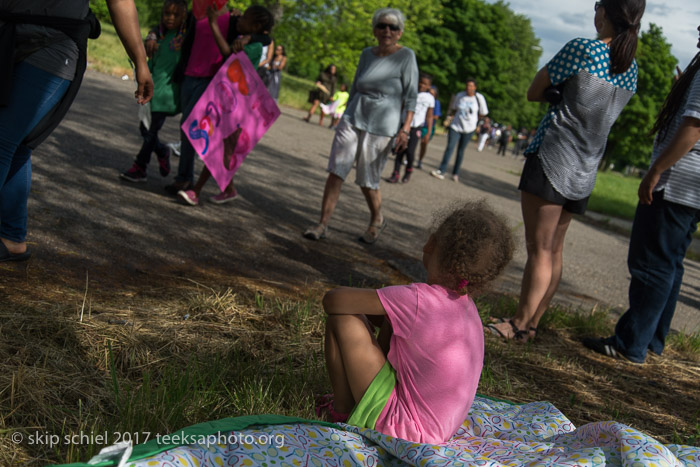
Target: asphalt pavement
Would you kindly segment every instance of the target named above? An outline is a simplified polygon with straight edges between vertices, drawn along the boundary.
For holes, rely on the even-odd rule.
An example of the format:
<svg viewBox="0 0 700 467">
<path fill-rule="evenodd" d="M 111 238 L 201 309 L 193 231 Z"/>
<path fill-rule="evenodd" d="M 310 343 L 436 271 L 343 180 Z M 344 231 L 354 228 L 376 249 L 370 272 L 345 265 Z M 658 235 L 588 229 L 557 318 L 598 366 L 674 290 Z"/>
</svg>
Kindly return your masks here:
<svg viewBox="0 0 700 467">
<path fill-rule="evenodd" d="M 137 107 L 133 100 L 134 83 L 88 70 L 79 95 L 65 121 L 33 155 L 33 185 L 30 200 L 29 239 L 37 266 L 79 274 L 88 271 L 95 287 L 130 277 L 136 285 L 150 275 L 216 272 L 279 287 L 298 290 L 308 284 L 381 286 L 401 279 L 394 269 L 419 280 L 421 252 L 434 211 L 462 198 L 484 198 L 511 220 L 518 248 L 515 257 L 496 286 L 496 290 L 518 295 L 526 256 L 517 184 L 523 158 L 497 156 L 495 148 L 477 152 L 475 143 L 468 146 L 459 182 L 431 178 L 430 171 L 438 166 L 447 138 L 437 135 L 430 144 L 423 170 L 416 170 L 409 184 L 381 184 L 383 209 L 389 225 L 375 245 L 367 246 L 357 241 L 369 221 L 367 207 L 351 172 L 331 223 L 329 238 L 315 243 L 301 237 L 304 229 L 318 221 L 326 164 L 334 131 L 318 125 L 316 115 L 309 124 L 302 120 L 304 111 L 282 107 L 282 115 L 253 151 L 235 176 L 240 198 L 222 207 L 205 201 L 218 192 L 213 182 L 205 188 L 200 207 L 185 206 L 162 189 L 173 178 L 159 176 L 155 156 L 148 170 L 148 182 L 136 184 L 119 180 L 118 174 L 130 167 L 142 141 L 138 132 Z M 566 237 L 563 278 L 554 302 L 586 310 L 603 305 L 621 313 L 626 307 L 629 276 L 626 266 L 628 238 L 587 217 L 574 219 Z M 672 328 L 692 332 L 700 330 L 700 263 L 685 260 L 685 278 Z M 160 137 L 165 141 L 178 140 L 178 119 L 168 119 Z M 383 176 L 389 176 L 394 164 L 389 160 Z"/>
</svg>

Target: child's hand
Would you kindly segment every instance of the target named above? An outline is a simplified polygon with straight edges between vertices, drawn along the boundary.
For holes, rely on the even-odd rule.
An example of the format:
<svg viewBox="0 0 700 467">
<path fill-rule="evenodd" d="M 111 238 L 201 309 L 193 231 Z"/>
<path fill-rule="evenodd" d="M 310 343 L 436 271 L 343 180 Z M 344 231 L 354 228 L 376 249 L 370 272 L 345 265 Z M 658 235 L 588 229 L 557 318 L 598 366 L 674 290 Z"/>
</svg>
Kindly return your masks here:
<svg viewBox="0 0 700 467">
<path fill-rule="evenodd" d="M 225 6 L 218 10 L 214 9 L 212 4 L 211 5 L 207 7 L 207 16 L 209 20 L 210 23 L 215 22 L 218 17 L 226 13 L 227 11 L 226 7 Z"/>
<path fill-rule="evenodd" d="M 233 51 L 237 53 L 243 50 L 244 46 L 250 43 L 251 38 L 250 35 L 243 35 L 234 40 L 232 47 Z"/>
<path fill-rule="evenodd" d="M 147 39 L 145 42 L 145 47 L 146 53 L 148 58 L 152 58 L 159 47 L 159 45 L 155 39 Z"/>
<path fill-rule="evenodd" d="M 230 15 L 235 17 L 239 17 L 243 15 L 243 14 L 240 9 L 235 8 L 231 10 Z"/>
</svg>

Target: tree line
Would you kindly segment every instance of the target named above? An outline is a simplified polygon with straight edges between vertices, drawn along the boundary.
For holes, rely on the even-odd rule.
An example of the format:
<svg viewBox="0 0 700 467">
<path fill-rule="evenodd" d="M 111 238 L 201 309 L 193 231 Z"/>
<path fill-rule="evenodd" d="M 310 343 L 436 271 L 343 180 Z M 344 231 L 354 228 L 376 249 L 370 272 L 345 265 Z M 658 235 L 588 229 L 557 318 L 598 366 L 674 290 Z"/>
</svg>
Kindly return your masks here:
<svg viewBox="0 0 700 467">
<path fill-rule="evenodd" d="M 474 78 L 489 104 L 490 115 L 494 121 L 515 127 L 535 128 L 545 111 L 545 105 L 526 101 L 526 91 L 536 72 L 542 49 L 528 18 L 512 11 L 506 2 L 487 3 L 483 0 L 393 0 L 390 5 L 401 10 L 406 16 L 405 30 L 401 42 L 415 51 L 420 70 L 432 74 L 434 84 L 438 87 L 443 108 L 447 106 L 451 96 L 463 90 L 466 78 Z M 371 18 L 374 10 L 386 6 L 385 0 L 260 0 L 252 2 L 265 5 L 275 15 L 276 25 L 272 34 L 276 43 L 285 46 L 290 74 L 315 80 L 321 70 L 333 62 L 338 68 L 341 80 L 350 85 L 362 49 L 375 43 L 371 27 Z M 653 139 L 648 133 L 673 81 L 673 73 L 677 62 L 660 27 L 653 24 L 640 35 L 637 59 L 639 67 L 638 90 L 613 127 L 603 164 L 622 168 L 629 166 L 644 168 L 649 164 Z M 135 0 L 143 27 L 159 22 L 163 0 Z M 91 0 L 91 7 L 101 19 L 108 19 L 105 3 L 100 0 Z M 230 6 L 244 10 L 249 3 L 229 0 Z"/>
</svg>

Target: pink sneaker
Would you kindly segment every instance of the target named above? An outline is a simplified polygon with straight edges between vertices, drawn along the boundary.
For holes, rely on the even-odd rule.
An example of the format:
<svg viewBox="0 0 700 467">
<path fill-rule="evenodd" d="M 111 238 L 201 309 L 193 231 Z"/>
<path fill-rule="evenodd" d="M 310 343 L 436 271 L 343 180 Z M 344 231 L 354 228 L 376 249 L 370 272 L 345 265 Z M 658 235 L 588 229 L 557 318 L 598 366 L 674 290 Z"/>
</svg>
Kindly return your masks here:
<svg viewBox="0 0 700 467">
<path fill-rule="evenodd" d="M 196 194 L 193 190 L 186 190 L 188 191 L 179 190 L 177 194 L 180 198 L 188 204 L 192 206 L 194 206 L 198 205 L 199 200 Z"/>
<path fill-rule="evenodd" d="M 221 192 L 220 194 L 209 197 L 209 201 L 215 204 L 224 204 L 234 200 L 238 195 L 237 191 L 235 190 L 231 193 Z"/>
</svg>

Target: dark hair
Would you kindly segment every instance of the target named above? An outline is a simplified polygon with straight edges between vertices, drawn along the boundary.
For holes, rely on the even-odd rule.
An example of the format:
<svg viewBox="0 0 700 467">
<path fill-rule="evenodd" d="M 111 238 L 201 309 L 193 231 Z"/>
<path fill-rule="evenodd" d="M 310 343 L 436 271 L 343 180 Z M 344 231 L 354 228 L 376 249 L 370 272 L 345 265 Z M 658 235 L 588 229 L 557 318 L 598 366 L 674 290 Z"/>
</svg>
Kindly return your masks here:
<svg viewBox="0 0 700 467">
<path fill-rule="evenodd" d="M 280 44 L 279 44 L 275 47 L 281 47 L 282 49 L 282 55 L 285 56 L 286 56 L 286 50 L 284 46 Z"/>
<path fill-rule="evenodd" d="M 476 87 L 477 86 L 477 82 L 475 78 L 470 77 L 466 79 L 465 84 L 468 84 L 469 82 L 473 82 Z"/>
<path fill-rule="evenodd" d="M 424 72 L 420 72 L 419 75 L 419 80 L 424 79 L 426 79 L 430 81 L 430 83 L 432 83 L 433 77 L 432 75 Z"/>
<path fill-rule="evenodd" d="M 272 14 L 268 9 L 261 5 L 252 5 L 245 10 L 245 12 L 251 14 L 253 19 L 256 23 L 260 25 L 261 30 L 256 32 L 260 33 L 269 33 L 272 29 L 274 25 L 274 19 Z"/>
<path fill-rule="evenodd" d="M 179 47 L 183 40 L 186 33 L 187 22 L 185 17 L 183 17 L 183 20 L 176 35 L 174 39 L 174 43 Z M 186 16 L 188 9 L 186 0 L 164 0 L 162 9 L 163 13 L 167 7 L 171 5 L 177 6 L 181 7 L 184 11 Z M 167 30 L 163 22 L 161 16 L 161 21 L 158 28 L 159 36 L 159 40 L 162 40 L 167 32 Z"/>
<path fill-rule="evenodd" d="M 641 24 L 641 20 L 645 9 L 645 0 L 602 0 L 600 4 L 605 10 L 605 15 L 612 25 L 615 35 L 610 44 L 610 69 L 613 74 L 619 74 L 628 70 L 632 63 L 636 53 L 637 45 L 637 36 L 639 32 Z"/>
<path fill-rule="evenodd" d="M 666 98 L 662 107 L 658 115 L 655 123 L 650 132 L 650 134 L 658 133 L 661 141 L 667 136 L 667 132 L 674 117 L 679 110 L 684 97 L 694 78 L 700 67 L 700 52 L 698 52 L 677 81 L 673 84 L 670 92 Z"/>
<path fill-rule="evenodd" d="M 163 11 L 167 6 L 172 5 L 181 6 L 186 12 L 187 10 L 187 1 L 185 0 L 164 0 L 163 7 Z"/>
<path fill-rule="evenodd" d="M 327 73 L 331 74 L 331 68 L 335 66 L 334 64 L 329 64 L 323 71 Z M 336 73 L 335 73 L 337 76 L 337 65 L 336 68 Z"/>
<path fill-rule="evenodd" d="M 514 247 L 511 231 L 505 218 L 496 212 L 482 199 L 458 203 L 438 213 L 434 224 L 438 226 L 433 233 L 438 255 L 438 261 L 447 282 L 446 287 L 452 282 L 451 288 L 462 294 L 468 293 L 472 294 L 481 293 L 500 273 L 512 258 Z"/>
</svg>

